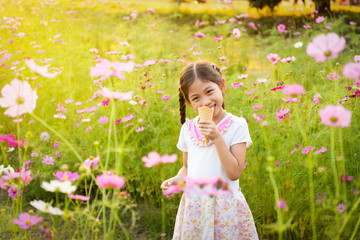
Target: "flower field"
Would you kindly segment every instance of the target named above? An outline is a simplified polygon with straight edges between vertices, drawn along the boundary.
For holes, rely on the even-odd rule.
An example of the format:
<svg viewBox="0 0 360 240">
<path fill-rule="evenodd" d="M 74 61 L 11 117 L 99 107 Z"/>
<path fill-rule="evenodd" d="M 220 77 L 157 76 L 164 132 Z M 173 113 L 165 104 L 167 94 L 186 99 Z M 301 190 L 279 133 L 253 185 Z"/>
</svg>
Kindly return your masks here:
<svg viewBox="0 0 360 240">
<path fill-rule="evenodd" d="M 359 239 L 360 142 L 360 16 L 352 13 L 338 13 L 322 16 L 312 9 L 289 6 L 289 16 L 256 18 L 238 8 L 243 1 L 230 4 L 208 1 L 207 5 L 188 3 L 179 4 L 157 1 L 153 8 L 147 1 L 106 1 L 94 0 L 80 1 L 52 0 L 0 1 L 0 149 L 0 239 L 171 239 L 181 192 L 189 190 L 180 184 L 162 192 L 160 185 L 166 179 L 175 176 L 182 165 L 182 153 L 176 147 L 181 127 L 179 113 L 178 83 L 181 70 L 187 63 L 203 59 L 215 64 L 220 68 L 226 82 L 225 110 L 247 120 L 253 144 L 247 151 L 245 169 L 240 178 L 240 185 L 252 212 L 260 239 Z M 211 196 L 226 193 L 226 182 L 208 182 L 214 189 Z M 196 112 L 187 106 L 187 116 L 190 120 L 196 116 Z M 191 185 L 201 185 L 194 180 Z"/>
</svg>

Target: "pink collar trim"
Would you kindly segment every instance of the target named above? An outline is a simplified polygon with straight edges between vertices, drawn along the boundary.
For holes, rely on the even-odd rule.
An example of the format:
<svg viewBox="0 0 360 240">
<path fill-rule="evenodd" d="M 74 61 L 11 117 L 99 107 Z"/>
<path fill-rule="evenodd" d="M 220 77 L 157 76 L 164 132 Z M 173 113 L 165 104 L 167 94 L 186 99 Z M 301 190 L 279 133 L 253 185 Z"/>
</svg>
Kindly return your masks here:
<svg viewBox="0 0 360 240">
<path fill-rule="evenodd" d="M 205 143 L 204 135 L 202 134 L 198 128 L 197 123 L 199 117 L 196 117 L 196 118 L 189 120 L 188 123 L 189 128 L 190 138 L 193 142 L 200 146 L 206 146 Z M 231 114 L 229 114 L 222 120 L 221 120 L 217 126 L 218 129 L 221 134 L 225 133 L 228 127 L 230 126 L 232 122 L 232 118 Z M 213 143 L 210 139 L 208 145 L 210 145 Z"/>
</svg>

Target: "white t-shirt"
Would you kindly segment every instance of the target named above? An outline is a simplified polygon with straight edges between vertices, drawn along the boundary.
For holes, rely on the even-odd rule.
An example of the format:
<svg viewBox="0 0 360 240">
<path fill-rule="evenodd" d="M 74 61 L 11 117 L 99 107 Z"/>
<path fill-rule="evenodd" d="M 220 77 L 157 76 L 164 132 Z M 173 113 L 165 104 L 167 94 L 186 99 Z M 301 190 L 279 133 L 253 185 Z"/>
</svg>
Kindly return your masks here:
<svg viewBox="0 0 360 240">
<path fill-rule="evenodd" d="M 205 144 L 204 139 L 198 128 L 198 123 L 199 115 L 190 121 L 188 118 L 182 127 L 177 145 L 178 149 L 184 152 L 188 152 L 187 168 L 187 176 L 193 178 L 198 178 L 202 177 L 209 178 L 217 175 L 229 183 L 229 187 L 233 192 L 239 189 L 239 180 L 231 181 L 227 176 L 222 166 L 216 150 L 215 146 L 211 140 L 207 146 Z M 228 112 L 227 114 L 217 125 L 218 128 L 229 150 L 232 145 L 239 143 L 246 143 L 246 147 L 250 147 L 252 145 L 252 141 L 249 132 L 246 120 L 242 117 L 235 116 Z"/>
</svg>

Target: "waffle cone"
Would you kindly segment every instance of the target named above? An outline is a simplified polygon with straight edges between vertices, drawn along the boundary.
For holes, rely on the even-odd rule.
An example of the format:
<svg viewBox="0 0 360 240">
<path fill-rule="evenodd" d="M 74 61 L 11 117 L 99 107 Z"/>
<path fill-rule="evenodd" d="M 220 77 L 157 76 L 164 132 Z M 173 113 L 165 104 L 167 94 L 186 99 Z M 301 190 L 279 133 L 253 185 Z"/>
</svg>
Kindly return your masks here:
<svg viewBox="0 0 360 240">
<path fill-rule="evenodd" d="M 198 109 L 200 120 L 208 120 L 212 121 L 213 117 L 213 112 L 214 108 L 211 108 L 204 106 L 200 107 Z M 205 143 L 207 146 L 208 142 L 208 138 L 205 136 L 204 135 L 205 139 Z"/>
</svg>

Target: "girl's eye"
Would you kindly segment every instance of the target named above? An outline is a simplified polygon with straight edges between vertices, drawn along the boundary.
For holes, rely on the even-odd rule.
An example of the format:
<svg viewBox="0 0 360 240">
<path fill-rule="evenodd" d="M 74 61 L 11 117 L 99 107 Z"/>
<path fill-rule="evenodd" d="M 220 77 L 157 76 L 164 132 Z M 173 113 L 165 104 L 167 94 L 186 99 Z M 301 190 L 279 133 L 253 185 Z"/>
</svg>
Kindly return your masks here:
<svg viewBox="0 0 360 240">
<path fill-rule="evenodd" d="M 195 101 L 199 98 L 197 97 L 196 97 L 191 100 L 194 101 Z"/>
<path fill-rule="evenodd" d="M 207 93 L 210 93 L 214 90 L 208 90 Z"/>
</svg>

